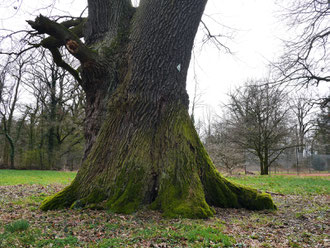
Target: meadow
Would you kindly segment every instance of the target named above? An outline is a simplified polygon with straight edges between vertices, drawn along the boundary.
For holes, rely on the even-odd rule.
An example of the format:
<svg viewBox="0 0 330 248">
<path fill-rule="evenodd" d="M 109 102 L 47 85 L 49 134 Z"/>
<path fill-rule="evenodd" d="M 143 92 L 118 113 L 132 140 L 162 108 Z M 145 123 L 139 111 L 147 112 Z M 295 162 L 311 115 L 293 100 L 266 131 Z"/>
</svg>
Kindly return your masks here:
<svg viewBox="0 0 330 248">
<path fill-rule="evenodd" d="M 234 181 L 270 193 L 278 207 L 278 211 L 250 211 L 242 209 L 224 209 L 216 208 L 216 213 L 214 217 L 206 220 L 173 219 L 164 219 L 160 213 L 146 209 L 131 215 L 122 215 L 103 210 L 63 210 L 43 212 L 38 209 L 41 202 L 45 197 L 65 187 L 75 176 L 75 172 L 0 170 L 0 247 L 147 247 L 325 247 L 329 245 L 329 213 L 330 177 L 265 176 L 248 176 L 230 177 Z"/>
</svg>

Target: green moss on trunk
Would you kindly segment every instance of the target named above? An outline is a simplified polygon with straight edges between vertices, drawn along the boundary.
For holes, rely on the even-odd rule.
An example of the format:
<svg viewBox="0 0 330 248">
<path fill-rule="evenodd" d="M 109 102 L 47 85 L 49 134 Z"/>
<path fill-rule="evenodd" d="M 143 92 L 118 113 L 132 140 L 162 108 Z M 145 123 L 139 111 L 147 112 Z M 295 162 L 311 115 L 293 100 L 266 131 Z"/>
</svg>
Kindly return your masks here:
<svg viewBox="0 0 330 248">
<path fill-rule="evenodd" d="M 189 218 L 205 218 L 213 216 L 213 211 L 211 207 L 206 203 L 202 185 L 201 184 L 197 174 L 193 172 L 192 178 L 186 178 L 184 183 L 174 180 L 169 177 L 162 179 L 159 193 L 156 199 L 152 204 L 152 209 L 158 209 L 162 211 L 164 216 L 172 218 L 180 217 Z"/>
<path fill-rule="evenodd" d="M 106 208 L 114 212 L 119 213 L 129 214 L 137 211 L 142 204 L 142 199 L 141 192 L 143 187 L 142 183 L 143 177 L 143 172 L 139 171 L 140 172 L 133 173 L 126 184 L 124 180 L 119 180 L 115 188 L 115 192 L 111 198 L 107 200 L 106 204 Z M 127 177 L 127 175 L 122 175 L 122 177 Z"/>
</svg>

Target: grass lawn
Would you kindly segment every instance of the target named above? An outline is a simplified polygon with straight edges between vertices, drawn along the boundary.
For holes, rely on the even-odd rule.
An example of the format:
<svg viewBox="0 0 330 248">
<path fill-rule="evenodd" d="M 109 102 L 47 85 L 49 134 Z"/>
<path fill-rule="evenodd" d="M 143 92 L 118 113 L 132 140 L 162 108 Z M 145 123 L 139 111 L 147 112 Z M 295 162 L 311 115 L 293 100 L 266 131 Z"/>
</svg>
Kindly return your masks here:
<svg viewBox="0 0 330 248">
<path fill-rule="evenodd" d="M 253 187 L 263 191 L 266 191 L 283 194 L 298 195 L 305 195 L 330 194 L 330 177 L 312 177 L 288 176 L 273 175 L 269 176 L 251 176 L 231 177 L 227 178 L 233 181 L 244 185 Z"/>
<path fill-rule="evenodd" d="M 311 177 L 289 176 L 274 175 L 270 176 L 238 176 L 228 177 L 228 179 L 238 183 L 256 188 L 260 190 L 283 194 L 303 195 L 324 194 L 330 194 L 330 177 Z M 65 185 L 70 183 L 74 179 L 76 172 L 51 171 L 29 170 L 0 170 L 0 185 L 38 184 L 42 185 L 57 184 L 61 184 Z"/>
<path fill-rule="evenodd" d="M 38 184 L 42 185 L 57 184 L 68 184 L 72 181 L 76 174 L 75 172 L 52 171 L 30 170 L 0 170 L 0 185 L 8 185 L 31 184 Z"/>
<path fill-rule="evenodd" d="M 131 215 L 125 215 L 115 214 L 105 210 L 63 210 L 43 212 L 38 209 L 41 202 L 46 196 L 60 190 L 74 178 L 75 172 L 0 170 L 0 247 L 127 247 L 327 247 L 329 238 L 329 196 L 330 184 L 329 177 L 316 178 L 289 176 L 261 176 L 235 177 L 229 178 L 236 182 L 274 193 L 273 198 L 279 209 L 278 211 L 251 211 L 243 209 L 226 209 L 216 208 L 216 213 L 214 217 L 206 220 L 173 219 L 163 219 L 160 213 L 146 209 Z"/>
</svg>

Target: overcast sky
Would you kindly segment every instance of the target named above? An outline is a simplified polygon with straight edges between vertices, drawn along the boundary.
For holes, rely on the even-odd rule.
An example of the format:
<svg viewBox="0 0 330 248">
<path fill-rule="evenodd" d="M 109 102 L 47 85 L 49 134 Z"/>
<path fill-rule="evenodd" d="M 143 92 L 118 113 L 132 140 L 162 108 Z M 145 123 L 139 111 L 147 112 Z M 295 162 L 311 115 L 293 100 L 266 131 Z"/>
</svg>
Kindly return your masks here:
<svg viewBox="0 0 330 248">
<path fill-rule="evenodd" d="M 274 61 L 277 56 L 281 54 L 282 44 L 280 39 L 284 37 L 286 30 L 284 23 L 279 21 L 278 16 L 279 7 L 275 4 L 275 0 L 209 0 L 206 9 L 203 19 L 213 34 L 222 34 L 232 36 L 232 39 L 220 38 L 220 40 L 232 50 L 233 54 L 224 53 L 225 51 L 216 49 L 214 45 L 210 44 L 202 45 L 202 32 L 198 32 L 194 52 L 194 59 L 191 64 L 187 84 L 187 89 L 191 99 L 194 91 L 194 67 L 199 84 L 199 93 L 203 93 L 201 101 L 205 106 L 209 106 L 218 112 L 220 103 L 226 101 L 226 95 L 231 89 L 235 89 L 238 85 L 242 85 L 246 80 L 254 78 L 261 78 L 267 75 L 267 67 L 268 61 Z M 60 14 L 68 14 L 79 15 L 86 5 L 87 1 L 81 0 L 57 0 L 56 7 L 51 10 L 46 8 L 53 1 L 49 0 L 40 1 L 30 0 L 7 1 L 1 0 L 1 5 L 0 14 L 2 18 L 0 25 L 4 28 L 13 28 L 17 29 L 24 28 L 26 19 L 32 19 L 41 12 L 46 15 L 51 15 L 58 14 L 58 9 L 65 10 Z M 197 109 L 197 117 L 202 119 L 203 113 L 203 106 Z M 39 11 L 35 11 L 38 6 Z M 40 10 L 41 7 L 46 9 Z"/>
</svg>

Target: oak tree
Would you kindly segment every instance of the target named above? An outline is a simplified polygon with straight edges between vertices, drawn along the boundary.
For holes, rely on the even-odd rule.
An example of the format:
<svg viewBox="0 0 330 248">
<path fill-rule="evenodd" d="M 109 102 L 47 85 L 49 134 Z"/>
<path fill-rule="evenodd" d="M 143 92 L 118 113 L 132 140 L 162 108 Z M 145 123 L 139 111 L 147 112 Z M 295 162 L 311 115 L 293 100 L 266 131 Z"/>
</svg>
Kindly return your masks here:
<svg viewBox="0 0 330 248">
<path fill-rule="evenodd" d="M 218 173 L 199 139 L 188 113 L 188 96 L 186 90 L 186 78 L 194 40 L 207 0 L 142 0 L 137 8 L 133 7 L 130 0 L 88 0 L 88 18 L 73 18 L 60 22 L 40 15 L 33 21 L 28 22 L 37 33 L 47 35 L 36 47 L 42 46 L 50 51 L 56 64 L 71 73 L 80 84 L 86 95 L 86 116 L 85 127 L 86 149 L 81 167 L 74 181 L 62 191 L 46 199 L 40 207 L 44 210 L 71 207 L 107 208 L 115 212 L 131 213 L 146 205 L 162 211 L 165 216 L 174 217 L 179 216 L 195 218 L 205 218 L 214 214 L 211 206 L 224 207 L 244 207 L 250 209 L 276 209 L 270 195 L 229 182 Z M 81 63 L 77 70 L 63 60 L 60 51 L 63 46 Z"/>
</svg>

